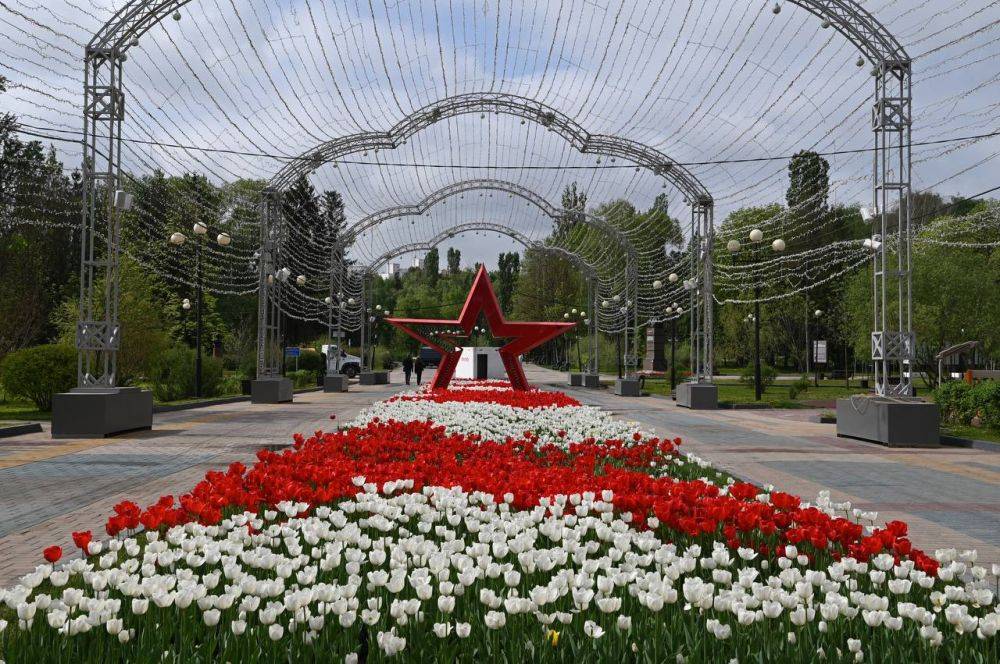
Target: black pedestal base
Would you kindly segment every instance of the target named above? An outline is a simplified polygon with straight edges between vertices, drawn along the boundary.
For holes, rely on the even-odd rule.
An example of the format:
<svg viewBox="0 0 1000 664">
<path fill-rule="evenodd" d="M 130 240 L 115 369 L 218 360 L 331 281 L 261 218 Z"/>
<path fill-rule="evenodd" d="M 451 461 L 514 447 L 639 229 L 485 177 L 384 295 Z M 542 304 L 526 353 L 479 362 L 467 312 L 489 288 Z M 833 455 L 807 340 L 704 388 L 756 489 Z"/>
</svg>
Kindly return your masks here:
<svg viewBox="0 0 1000 664">
<path fill-rule="evenodd" d="M 583 386 L 586 388 L 595 389 L 599 389 L 601 386 L 600 379 L 600 375 L 596 373 L 588 373 L 583 375 Z"/>
<path fill-rule="evenodd" d="M 281 377 L 267 378 L 254 380 L 251 387 L 251 403 L 258 404 L 270 404 L 291 402 L 293 399 L 293 382 L 289 379 Z"/>
<path fill-rule="evenodd" d="M 583 373 L 578 373 L 572 372 L 568 374 L 568 384 L 571 386 L 583 386 Z"/>
<path fill-rule="evenodd" d="M 132 387 L 102 389 L 78 388 L 66 393 L 57 394 L 53 396 L 52 437 L 60 438 L 88 436 L 105 437 L 130 431 L 152 429 L 153 399 L 151 391 Z"/>
<path fill-rule="evenodd" d="M 682 382 L 675 387 L 677 405 L 694 410 L 713 410 L 718 408 L 718 387 L 711 383 L 702 383 Z"/>
<path fill-rule="evenodd" d="M 387 371 L 373 371 L 369 372 L 361 372 L 359 380 L 361 385 L 384 385 L 389 383 L 389 375 Z"/>
<path fill-rule="evenodd" d="M 633 397 L 637 397 L 641 396 L 640 381 L 636 378 L 621 378 L 616 380 L 614 390 L 614 394 L 620 396 Z"/>
<path fill-rule="evenodd" d="M 323 382 L 324 392 L 348 392 L 349 380 L 347 376 L 343 374 L 324 375 Z"/>
<path fill-rule="evenodd" d="M 937 404 L 910 398 L 856 397 L 837 399 L 837 435 L 871 441 L 891 447 L 936 447 L 940 445 L 939 421 L 939 408 Z"/>
</svg>

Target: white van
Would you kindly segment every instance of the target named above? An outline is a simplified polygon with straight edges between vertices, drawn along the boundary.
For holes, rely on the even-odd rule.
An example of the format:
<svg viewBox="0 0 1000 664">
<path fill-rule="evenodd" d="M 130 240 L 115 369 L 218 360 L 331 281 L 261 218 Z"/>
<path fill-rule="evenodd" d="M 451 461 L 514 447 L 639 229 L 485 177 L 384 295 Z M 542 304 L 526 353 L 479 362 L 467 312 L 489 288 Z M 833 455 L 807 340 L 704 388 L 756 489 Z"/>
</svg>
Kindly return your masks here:
<svg viewBox="0 0 1000 664">
<path fill-rule="evenodd" d="M 327 357 L 327 371 L 346 375 L 350 378 L 354 378 L 361 373 L 361 358 L 347 353 L 339 349 L 339 345 L 322 345 L 321 352 Z"/>
</svg>

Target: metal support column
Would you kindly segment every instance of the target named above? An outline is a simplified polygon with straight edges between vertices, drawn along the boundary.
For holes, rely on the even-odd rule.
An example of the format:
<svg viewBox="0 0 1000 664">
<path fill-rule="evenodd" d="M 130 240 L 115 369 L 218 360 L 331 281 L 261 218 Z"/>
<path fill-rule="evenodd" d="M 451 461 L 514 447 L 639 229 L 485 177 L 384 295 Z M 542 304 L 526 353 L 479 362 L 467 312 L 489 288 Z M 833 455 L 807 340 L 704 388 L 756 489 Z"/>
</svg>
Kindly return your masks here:
<svg viewBox="0 0 1000 664">
<path fill-rule="evenodd" d="M 876 211 L 872 230 L 879 234 L 881 243 L 873 258 L 873 318 L 872 349 L 876 393 L 881 396 L 909 396 L 913 395 L 912 374 L 915 351 L 915 337 L 912 327 L 912 240 L 910 212 L 911 174 L 910 146 L 912 119 L 911 67 L 909 60 L 893 61 L 885 60 L 875 66 L 876 93 L 872 114 L 872 124 L 875 136 L 875 151 L 873 163 L 873 195 Z M 895 260 L 889 255 L 890 249 L 896 252 Z M 893 233 L 895 242 L 888 241 Z"/>
<path fill-rule="evenodd" d="M 85 56 L 84 104 L 83 209 L 81 224 L 80 302 L 76 339 L 78 353 L 78 370 L 77 383 L 79 388 L 110 388 L 116 386 L 117 354 L 120 344 L 120 332 L 118 314 L 119 292 L 119 269 L 122 203 L 127 197 L 119 192 L 121 143 L 120 138 L 125 102 L 121 89 L 122 57 L 114 48 L 87 49 Z"/>
</svg>

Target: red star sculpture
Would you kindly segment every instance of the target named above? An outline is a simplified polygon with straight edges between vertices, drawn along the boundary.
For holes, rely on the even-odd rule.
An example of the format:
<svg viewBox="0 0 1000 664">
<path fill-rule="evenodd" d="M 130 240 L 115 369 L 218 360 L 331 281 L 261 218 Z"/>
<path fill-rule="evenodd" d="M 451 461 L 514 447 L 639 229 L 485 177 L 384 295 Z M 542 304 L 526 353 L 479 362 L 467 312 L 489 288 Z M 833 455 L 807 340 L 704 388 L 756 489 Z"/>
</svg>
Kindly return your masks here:
<svg viewBox="0 0 1000 664">
<path fill-rule="evenodd" d="M 385 318 L 386 321 L 421 343 L 436 349 L 443 355 L 432 383 L 432 389 L 446 389 L 454 374 L 462 351 L 454 340 L 470 335 L 481 314 L 484 316 L 493 336 L 510 340 L 498 351 L 512 386 L 515 390 L 527 390 L 529 386 L 518 357 L 574 327 L 575 323 L 550 322 L 512 322 L 505 320 L 486 268 L 480 267 L 458 320 L 446 320 L 398 318 Z M 436 334 L 426 328 L 437 330 Z"/>
</svg>

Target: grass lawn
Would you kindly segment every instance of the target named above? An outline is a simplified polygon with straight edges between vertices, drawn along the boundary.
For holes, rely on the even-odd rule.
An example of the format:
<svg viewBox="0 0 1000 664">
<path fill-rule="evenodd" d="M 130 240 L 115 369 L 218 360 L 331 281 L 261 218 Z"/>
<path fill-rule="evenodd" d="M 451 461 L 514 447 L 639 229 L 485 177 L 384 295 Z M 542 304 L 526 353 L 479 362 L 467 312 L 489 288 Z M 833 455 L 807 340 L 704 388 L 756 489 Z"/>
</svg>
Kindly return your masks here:
<svg viewBox="0 0 1000 664">
<path fill-rule="evenodd" d="M 0 421 L 47 421 L 51 419 L 51 413 L 38 410 L 33 403 L 25 401 L 7 401 L 5 402 L 0 402 Z"/>
<path fill-rule="evenodd" d="M 791 381 L 782 381 L 774 384 L 764 391 L 761 402 L 773 408 L 801 408 L 816 407 L 806 402 L 815 401 L 830 401 L 855 394 L 864 394 L 869 391 L 856 386 L 847 389 L 843 381 L 821 381 L 819 387 L 811 386 L 800 393 L 795 400 L 790 399 L 788 389 Z M 754 392 L 751 386 L 739 383 L 731 384 L 718 382 L 719 404 L 755 403 Z M 670 392 L 669 381 L 659 380 L 646 380 L 645 389 L 651 393 L 669 396 Z"/>
<path fill-rule="evenodd" d="M 945 423 L 941 425 L 941 434 L 948 435 L 962 438 L 982 440 L 1000 443 L 1000 431 L 989 428 L 978 428 L 965 425 Z"/>
</svg>

